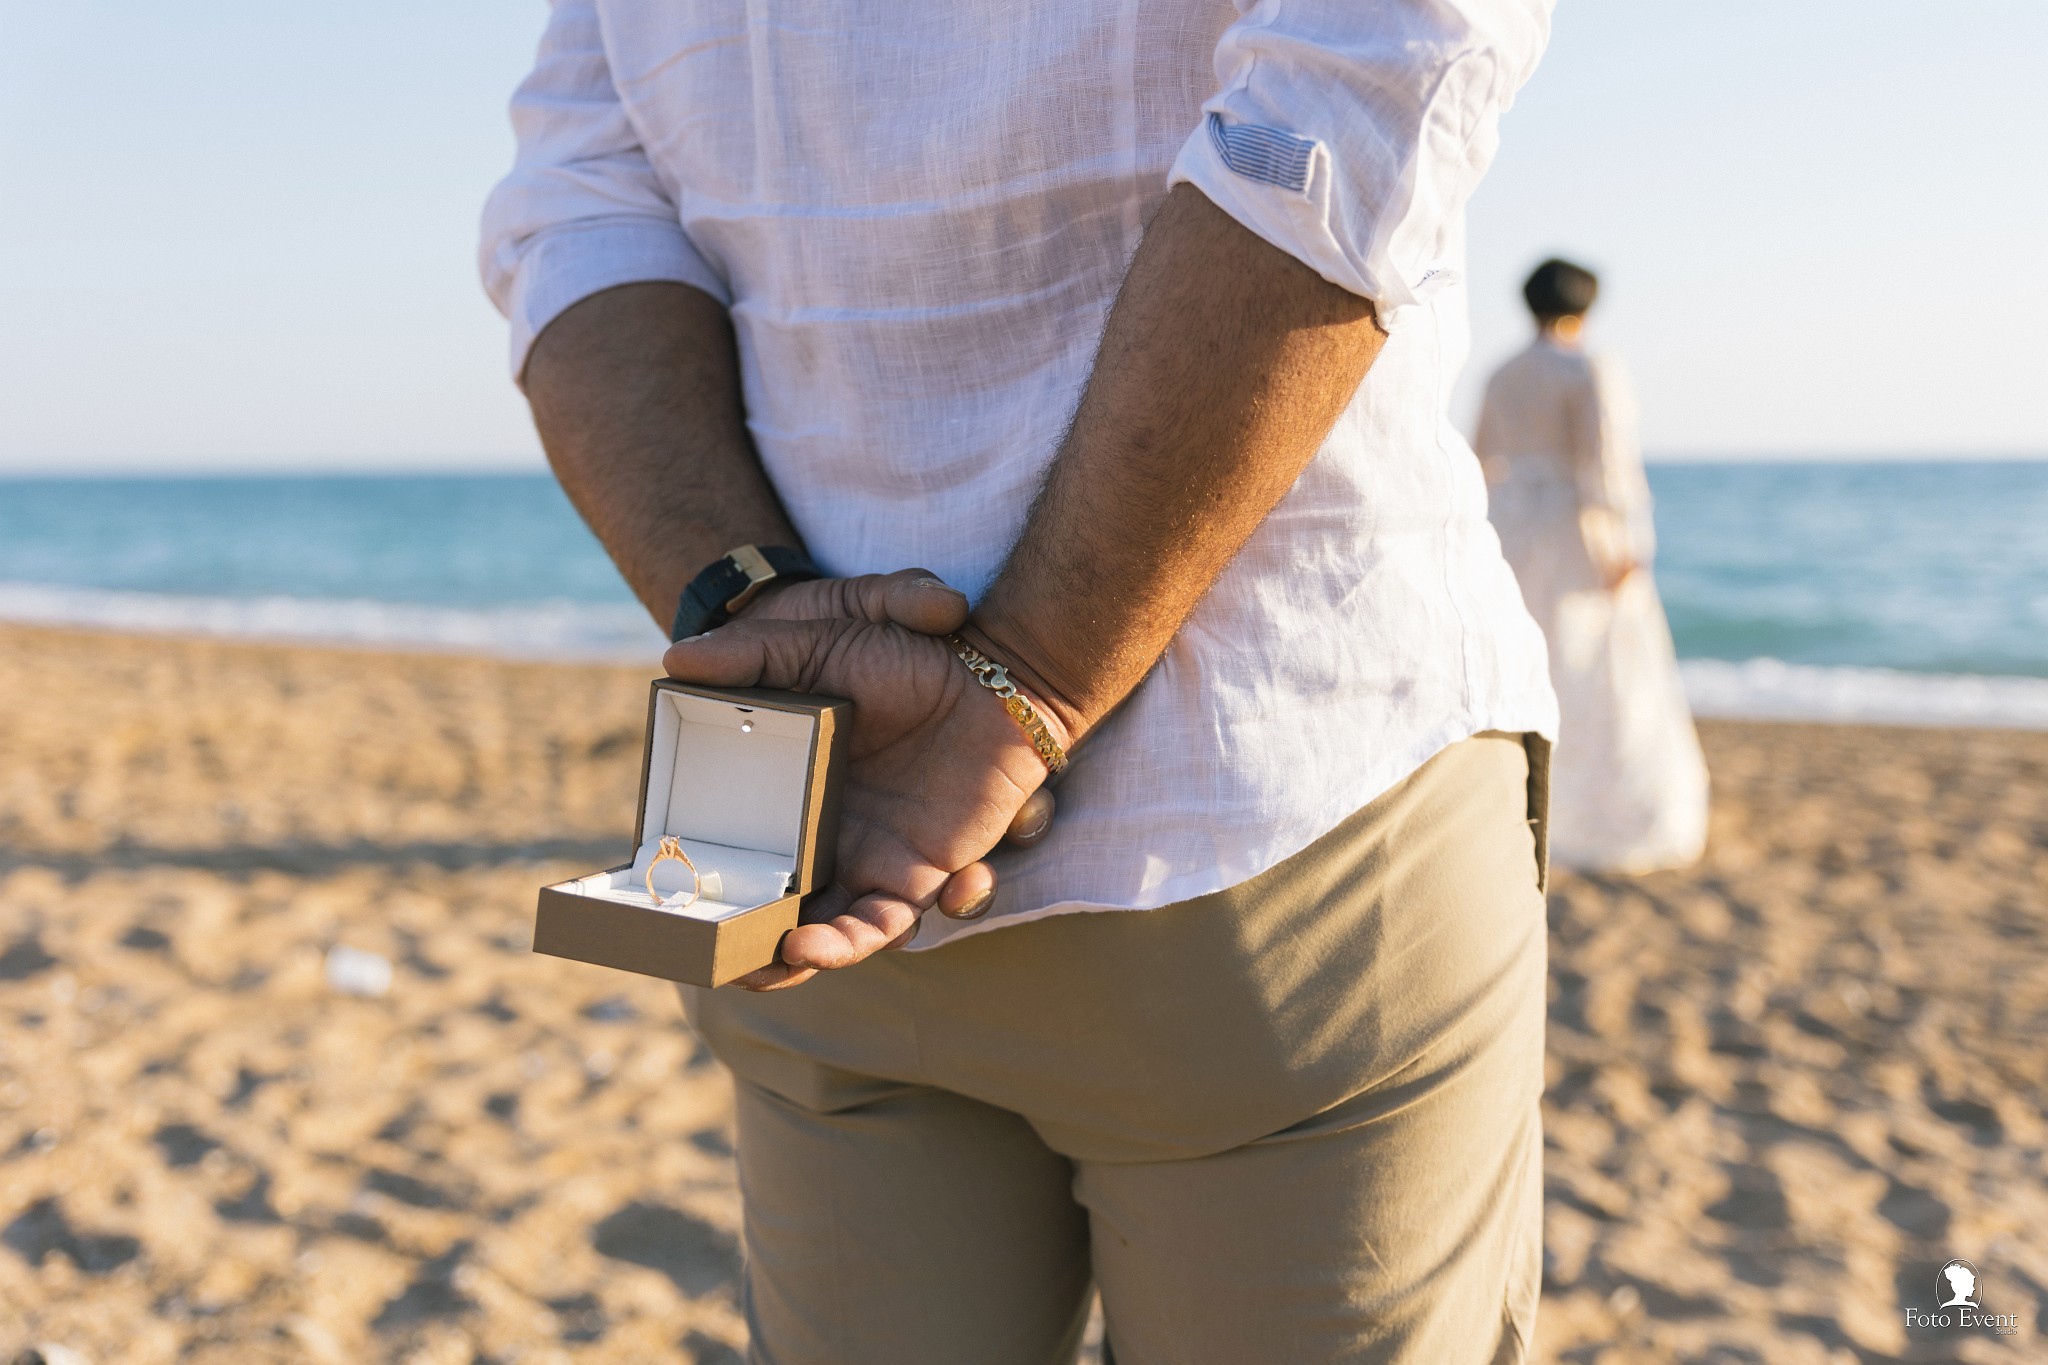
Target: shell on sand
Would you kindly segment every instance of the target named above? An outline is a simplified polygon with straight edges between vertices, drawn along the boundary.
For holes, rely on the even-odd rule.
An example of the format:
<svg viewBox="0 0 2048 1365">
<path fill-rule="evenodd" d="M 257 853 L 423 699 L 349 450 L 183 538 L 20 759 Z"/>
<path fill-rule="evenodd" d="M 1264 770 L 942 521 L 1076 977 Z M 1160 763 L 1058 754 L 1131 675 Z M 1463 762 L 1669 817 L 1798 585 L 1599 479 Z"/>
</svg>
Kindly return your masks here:
<svg viewBox="0 0 2048 1365">
<path fill-rule="evenodd" d="M 661 983 L 528 953 L 533 888 L 625 851 L 646 673 L 0 628 L 0 1319 L 0 1359 L 51 1342 L 88 1361 L 735 1361 L 744 1343 L 733 1290 L 739 1252 L 728 1090 Z M 1712 849 L 1699 869 L 1636 879 L 1561 879 L 1553 894 L 1546 1294 L 1537 1355 L 1554 1361 L 2002 1361 L 2035 1358 L 2048 1308 L 2047 1057 L 2048 735 L 1723 724 L 1702 726 L 1717 785 Z M 1935 1271 L 1953 1255 L 1977 1265 L 1984 1311 L 2018 1314 L 2018 1337 L 1905 1329 L 1903 1308 L 1932 1308 Z"/>
</svg>

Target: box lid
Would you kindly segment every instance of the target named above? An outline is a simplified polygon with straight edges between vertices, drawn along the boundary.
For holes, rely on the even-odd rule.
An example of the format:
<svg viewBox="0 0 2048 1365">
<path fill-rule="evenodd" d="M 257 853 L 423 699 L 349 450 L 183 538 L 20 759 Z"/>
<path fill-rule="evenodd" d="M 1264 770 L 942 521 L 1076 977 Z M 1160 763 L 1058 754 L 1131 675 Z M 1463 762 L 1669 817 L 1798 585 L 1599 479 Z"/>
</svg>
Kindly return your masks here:
<svg viewBox="0 0 2048 1365">
<path fill-rule="evenodd" d="M 786 894 L 805 895 L 829 881 L 834 870 L 844 747 L 853 704 L 841 699 L 779 690 L 707 688 L 663 678 L 652 682 L 634 845 L 642 852 L 666 835 L 785 859 L 791 870 Z"/>
</svg>

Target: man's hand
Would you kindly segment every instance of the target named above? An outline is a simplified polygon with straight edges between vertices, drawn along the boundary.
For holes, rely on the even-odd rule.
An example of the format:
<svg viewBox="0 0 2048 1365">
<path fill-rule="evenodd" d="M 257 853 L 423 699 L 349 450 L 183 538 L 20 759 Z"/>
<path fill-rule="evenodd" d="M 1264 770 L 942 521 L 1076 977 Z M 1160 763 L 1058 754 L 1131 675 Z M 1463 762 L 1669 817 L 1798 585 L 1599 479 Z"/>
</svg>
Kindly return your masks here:
<svg viewBox="0 0 2048 1365">
<path fill-rule="evenodd" d="M 771 583 L 734 614 L 734 620 L 791 621 L 845 619 L 877 624 L 894 623 L 926 635 L 941 635 L 957 629 L 968 615 L 967 598 L 928 570 L 912 568 L 892 573 Z"/>
<path fill-rule="evenodd" d="M 711 687 L 768 686 L 846 697 L 855 704 L 835 882 L 805 909 L 804 923 L 784 938 L 780 962 L 740 980 L 746 989 L 769 990 L 797 984 L 821 970 L 842 968 L 909 939 L 926 908 L 968 918 L 992 896 L 995 876 L 982 859 L 999 841 L 1048 774 L 1034 748 L 994 694 L 979 686 L 943 639 L 919 630 L 950 631 L 965 622 L 968 604 L 952 590 L 920 585 L 921 570 L 849 581 L 814 596 L 844 591 L 851 613 L 828 619 L 777 619 L 763 611 L 670 647 L 664 662 L 671 677 Z M 789 594 L 813 584 L 797 584 L 766 605 L 797 609 Z M 891 603 L 920 621 L 914 628 L 892 619 Z M 950 594 L 950 617 L 939 609 Z"/>
<path fill-rule="evenodd" d="M 965 596 L 925 569 L 909 569 L 890 574 L 772 584 L 735 614 L 735 619 L 792 621 L 846 619 L 876 624 L 895 624 L 926 635 L 940 635 L 960 629 L 969 612 Z M 1014 815 L 1003 841 L 1014 848 L 1028 848 L 1042 841 L 1051 830 L 1056 803 L 1050 788 L 1040 786 Z M 985 897 L 977 906 L 948 912 L 957 918 L 975 918 L 987 908 Z"/>
</svg>

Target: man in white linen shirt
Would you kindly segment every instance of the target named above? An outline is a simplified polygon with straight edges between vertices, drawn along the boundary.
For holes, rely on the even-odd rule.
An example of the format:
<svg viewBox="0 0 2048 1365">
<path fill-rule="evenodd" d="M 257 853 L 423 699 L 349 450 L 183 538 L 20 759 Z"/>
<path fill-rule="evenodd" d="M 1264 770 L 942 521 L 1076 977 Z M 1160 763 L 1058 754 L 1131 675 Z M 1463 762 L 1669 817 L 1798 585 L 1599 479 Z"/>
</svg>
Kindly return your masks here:
<svg viewBox="0 0 2048 1365">
<path fill-rule="evenodd" d="M 816 0 L 744 8 L 702 0 L 556 0 L 535 70 L 514 99 L 519 158 L 486 209 L 482 265 L 553 468 L 640 598 L 675 635 L 668 672 L 700 684 L 802 687 L 856 702 L 837 878 L 746 991 L 685 991 L 695 1024 L 735 1074 L 754 1361 L 1039 1365 L 1071 1359 L 1096 1285 L 1116 1356 L 1131 1362 L 1510 1361 L 1525 1353 L 1539 1277 L 1543 758 L 1555 716 L 1542 646 L 1486 520 L 1482 480 L 1444 408 L 1464 348 L 1463 208 L 1547 36 L 1548 0 L 1122 0 L 876 6 Z M 1026 703 L 1014 711 L 987 685 L 985 657 L 1006 669 Z"/>
</svg>

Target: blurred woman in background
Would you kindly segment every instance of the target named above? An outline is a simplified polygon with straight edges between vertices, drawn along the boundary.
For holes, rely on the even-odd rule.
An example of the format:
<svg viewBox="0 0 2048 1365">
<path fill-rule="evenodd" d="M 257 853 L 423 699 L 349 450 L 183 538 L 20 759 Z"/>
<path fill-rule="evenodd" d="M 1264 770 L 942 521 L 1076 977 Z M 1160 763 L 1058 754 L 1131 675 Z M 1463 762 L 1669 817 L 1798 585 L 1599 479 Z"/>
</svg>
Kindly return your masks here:
<svg viewBox="0 0 2048 1365">
<path fill-rule="evenodd" d="M 1707 817 L 1707 773 L 1679 680 L 1669 627 L 1649 572 L 1654 546 L 1651 498 L 1636 440 L 1632 396 L 1614 360 L 1582 349 L 1583 321 L 1597 294 L 1597 277 L 1580 267 L 1553 258 L 1537 268 L 1523 288 L 1539 332 L 1529 347 L 1505 363 L 1488 383 L 1475 442 L 1491 491 L 1491 514 L 1530 611 L 1549 637 L 1551 672 L 1561 705 L 1560 736 L 1552 773 L 1551 835 L 1554 861 L 1580 870 L 1634 873 L 1689 864 L 1703 851 Z"/>
</svg>

